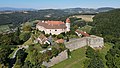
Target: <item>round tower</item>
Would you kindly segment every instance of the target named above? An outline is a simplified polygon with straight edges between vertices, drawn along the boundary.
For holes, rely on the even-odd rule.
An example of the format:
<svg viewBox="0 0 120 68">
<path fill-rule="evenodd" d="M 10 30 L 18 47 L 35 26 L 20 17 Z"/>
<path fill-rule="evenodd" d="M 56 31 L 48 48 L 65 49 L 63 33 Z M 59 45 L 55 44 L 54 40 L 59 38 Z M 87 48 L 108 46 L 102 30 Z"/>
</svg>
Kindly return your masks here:
<svg viewBox="0 0 120 68">
<path fill-rule="evenodd" d="M 69 32 L 70 30 L 70 19 L 68 17 L 66 20 L 66 28 L 67 26 L 66 31 Z"/>
</svg>

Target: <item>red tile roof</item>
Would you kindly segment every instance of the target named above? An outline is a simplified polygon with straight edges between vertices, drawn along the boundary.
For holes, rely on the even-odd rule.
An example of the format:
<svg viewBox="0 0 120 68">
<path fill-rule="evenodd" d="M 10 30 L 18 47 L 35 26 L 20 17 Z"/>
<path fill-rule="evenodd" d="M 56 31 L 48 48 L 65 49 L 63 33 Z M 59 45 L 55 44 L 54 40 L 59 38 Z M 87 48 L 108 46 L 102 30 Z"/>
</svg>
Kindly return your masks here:
<svg viewBox="0 0 120 68">
<path fill-rule="evenodd" d="M 47 21 L 46 20 L 47 24 L 53 25 L 57 25 L 64 24 L 64 22 L 60 21 Z"/>
<path fill-rule="evenodd" d="M 90 35 L 87 33 L 83 31 L 77 30 L 76 31 L 76 32 L 85 36 L 85 37 L 89 37 Z"/>
<path fill-rule="evenodd" d="M 65 29 L 66 27 L 65 23 L 60 21 L 39 21 L 37 25 L 42 26 L 47 29 Z"/>
<path fill-rule="evenodd" d="M 64 39 L 59 39 L 54 42 L 58 43 L 64 43 Z"/>
</svg>

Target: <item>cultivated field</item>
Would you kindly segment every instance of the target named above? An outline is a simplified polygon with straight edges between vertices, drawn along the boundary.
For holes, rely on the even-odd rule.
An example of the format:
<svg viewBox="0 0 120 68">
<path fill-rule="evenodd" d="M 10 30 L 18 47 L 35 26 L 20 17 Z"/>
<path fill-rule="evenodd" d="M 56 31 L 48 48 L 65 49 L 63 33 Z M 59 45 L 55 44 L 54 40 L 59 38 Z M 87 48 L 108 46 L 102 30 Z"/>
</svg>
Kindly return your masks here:
<svg viewBox="0 0 120 68">
<path fill-rule="evenodd" d="M 72 17 L 82 18 L 84 20 L 88 22 L 92 22 L 93 21 L 93 17 L 96 15 L 76 15 Z"/>
<path fill-rule="evenodd" d="M 0 33 L 4 32 L 9 31 L 9 26 L 7 25 L 0 25 Z"/>
</svg>

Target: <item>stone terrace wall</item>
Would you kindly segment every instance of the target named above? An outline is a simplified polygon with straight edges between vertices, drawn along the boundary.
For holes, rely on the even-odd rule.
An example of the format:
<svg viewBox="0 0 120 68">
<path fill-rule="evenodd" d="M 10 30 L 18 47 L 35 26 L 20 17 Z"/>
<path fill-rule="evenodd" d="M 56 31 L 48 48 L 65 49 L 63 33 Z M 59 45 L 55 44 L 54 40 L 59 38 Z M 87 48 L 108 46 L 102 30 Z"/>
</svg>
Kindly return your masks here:
<svg viewBox="0 0 120 68">
<path fill-rule="evenodd" d="M 65 43 L 66 48 L 70 49 L 70 51 L 72 51 L 85 46 L 87 45 L 87 37 L 83 37 L 83 38 L 76 39 L 69 42 Z"/>
<path fill-rule="evenodd" d="M 57 55 L 59 56 L 53 57 L 54 58 L 50 59 L 50 62 L 43 62 L 42 66 L 43 65 L 49 67 L 50 67 L 62 61 L 67 59 L 68 57 L 67 50 L 64 51 L 59 54 Z"/>
</svg>

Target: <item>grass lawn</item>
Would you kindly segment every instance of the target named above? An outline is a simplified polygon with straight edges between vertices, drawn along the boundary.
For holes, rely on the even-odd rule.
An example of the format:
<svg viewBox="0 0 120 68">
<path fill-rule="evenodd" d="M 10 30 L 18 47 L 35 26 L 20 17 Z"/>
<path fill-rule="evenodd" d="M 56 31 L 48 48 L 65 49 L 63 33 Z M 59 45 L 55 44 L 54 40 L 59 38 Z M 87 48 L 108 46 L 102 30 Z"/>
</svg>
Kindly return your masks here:
<svg viewBox="0 0 120 68">
<path fill-rule="evenodd" d="M 90 33 L 90 32 L 92 28 L 92 26 L 87 25 L 81 28 L 80 29 L 80 30 L 85 31 L 88 33 Z"/>
<path fill-rule="evenodd" d="M 74 51 L 72 51 L 71 56 L 72 57 L 68 59 L 59 63 L 60 64 L 55 65 L 52 67 L 50 68 L 83 68 L 84 64 L 83 63 L 86 58 L 85 55 L 86 57 L 85 52 L 85 47 L 78 49 Z"/>
<path fill-rule="evenodd" d="M 31 45 L 33 42 L 31 38 L 29 38 L 23 45 L 27 46 L 25 45 Z"/>
<path fill-rule="evenodd" d="M 72 57 L 55 65 L 52 67 L 50 68 L 84 68 L 84 63 L 83 63 L 87 58 L 85 54 L 86 49 L 85 48 L 84 46 L 83 48 L 81 48 L 71 52 L 71 55 Z M 106 64 L 105 66 L 106 62 L 105 56 L 108 50 L 112 47 L 111 44 L 105 43 L 105 47 L 99 51 L 99 54 L 100 56 L 103 60 L 105 67 L 106 68 L 107 68 Z"/>
</svg>

